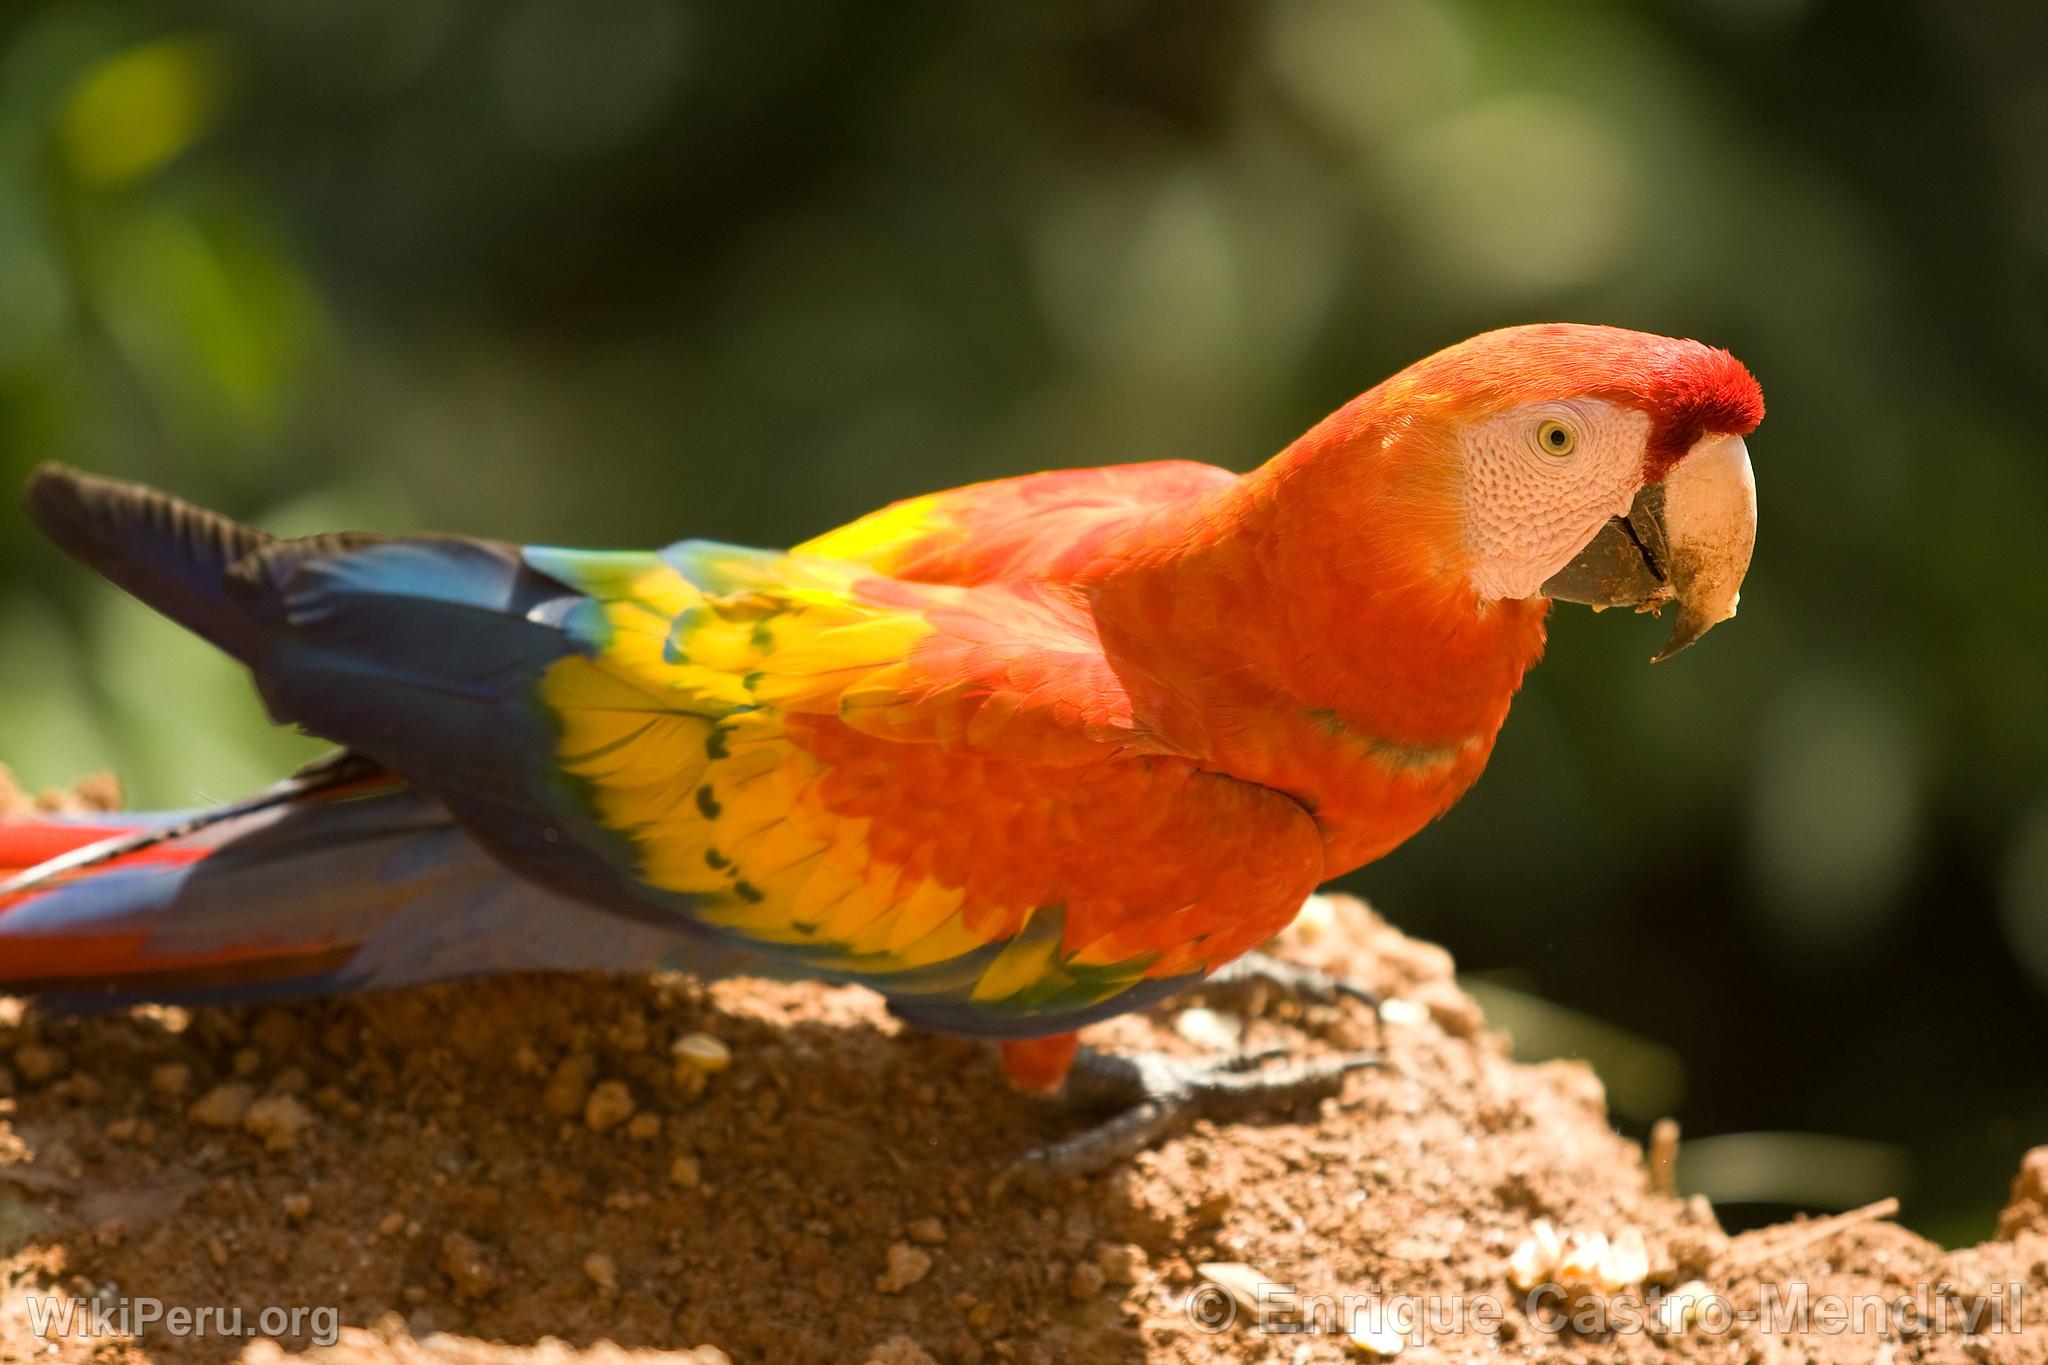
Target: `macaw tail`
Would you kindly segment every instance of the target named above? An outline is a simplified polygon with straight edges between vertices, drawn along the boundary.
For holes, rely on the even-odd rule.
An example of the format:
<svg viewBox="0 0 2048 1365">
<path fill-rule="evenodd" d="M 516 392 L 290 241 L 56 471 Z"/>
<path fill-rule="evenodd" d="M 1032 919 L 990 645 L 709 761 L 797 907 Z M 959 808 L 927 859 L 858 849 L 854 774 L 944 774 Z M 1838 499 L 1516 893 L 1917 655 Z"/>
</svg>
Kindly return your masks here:
<svg viewBox="0 0 2048 1365">
<path fill-rule="evenodd" d="M 23 500 L 32 520 L 57 545 L 139 599 L 238 658 L 247 661 L 260 637 L 260 626 L 248 602 L 237 600 L 232 569 L 277 542 L 265 533 L 139 485 L 85 475 L 50 464 L 32 471 Z"/>
<path fill-rule="evenodd" d="M 652 924 L 612 915 L 540 889 L 504 870 L 433 800 L 397 785 L 368 793 L 358 784 L 282 800 L 254 801 L 203 817 L 131 815 L 0 823 L 0 994 L 34 995 L 58 1009 L 106 1009 L 144 1002 L 192 1004 L 326 995 L 523 970 L 639 971 L 671 963 L 712 976 L 745 970 L 747 964 L 688 924 Z M 124 850 L 106 857 L 109 839 L 120 839 Z"/>
</svg>

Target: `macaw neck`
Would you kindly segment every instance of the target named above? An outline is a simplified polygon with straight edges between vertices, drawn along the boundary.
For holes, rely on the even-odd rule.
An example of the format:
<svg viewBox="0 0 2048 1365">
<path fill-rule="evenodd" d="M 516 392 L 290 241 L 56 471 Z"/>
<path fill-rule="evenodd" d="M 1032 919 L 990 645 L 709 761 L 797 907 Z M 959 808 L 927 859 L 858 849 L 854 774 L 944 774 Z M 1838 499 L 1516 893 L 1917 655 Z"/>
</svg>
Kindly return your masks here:
<svg viewBox="0 0 2048 1365">
<path fill-rule="evenodd" d="M 1321 427 L 1261 469 L 1193 504 L 1161 511 L 1143 524 L 1089 590 L 1102 643 L 1147 727 L 1203 764 L 1297 795 L 1325 828 L 1332 874 L 1380 855 L 1449 806 L 1482 769 L 1521 678 L 1542 652 L 1545 601 L 1481 602 L 1465 570 L 1456 517 L 1429 471 L 1388 457 L 1335 459 L 1329 433 Z"/>
</svg>

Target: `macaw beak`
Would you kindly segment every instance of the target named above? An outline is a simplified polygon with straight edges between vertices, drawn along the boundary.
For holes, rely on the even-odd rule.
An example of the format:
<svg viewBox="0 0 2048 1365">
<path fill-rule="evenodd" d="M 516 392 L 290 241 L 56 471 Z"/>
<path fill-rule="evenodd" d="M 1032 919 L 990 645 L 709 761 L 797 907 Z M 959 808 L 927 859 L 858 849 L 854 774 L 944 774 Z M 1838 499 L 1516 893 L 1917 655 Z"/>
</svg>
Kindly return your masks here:
<svg viewBox="0 0 2048 1365">
<path fill-rule="evenodd" d="M 1757 510 L 1753 472 L 1743 438 L 1733 434 L 1703 436 L 1660 483 L 1644 486 L 1625 517 L 1613 518 L 1572 562 L 1543 585 L 1547 597 L 1596 607 L 1626 606 L 1653 612 L 1674 601 L 1678 610 L 1671 637 L 1653 662 L 1660 662 L 1693 644 L 1716 624 L 1735 616 L 1741 583 L 1751 558 L 1756 534 Z"/>
</svg>

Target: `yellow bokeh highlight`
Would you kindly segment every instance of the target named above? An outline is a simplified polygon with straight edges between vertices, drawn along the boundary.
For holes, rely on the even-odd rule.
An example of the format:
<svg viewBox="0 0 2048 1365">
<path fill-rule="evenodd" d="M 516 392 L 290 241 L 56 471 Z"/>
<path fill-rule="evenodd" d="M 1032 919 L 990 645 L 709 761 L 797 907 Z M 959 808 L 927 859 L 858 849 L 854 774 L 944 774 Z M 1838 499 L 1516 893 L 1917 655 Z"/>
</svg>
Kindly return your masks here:
<svg viewBox="0 0 2048 1365">
<path fill-rule="evenodd" d="M 176 36 L 144 42 L 110 56 L 87 71 L 65 100 L 58 123 L 58 138 L 66 163 L 81 182 L 108 188 L 124 186 L 145 177 L 190 148 L 214 126 L 221 109 L 228 66 L 217 41 L 197 36 Z"/>
</svg>

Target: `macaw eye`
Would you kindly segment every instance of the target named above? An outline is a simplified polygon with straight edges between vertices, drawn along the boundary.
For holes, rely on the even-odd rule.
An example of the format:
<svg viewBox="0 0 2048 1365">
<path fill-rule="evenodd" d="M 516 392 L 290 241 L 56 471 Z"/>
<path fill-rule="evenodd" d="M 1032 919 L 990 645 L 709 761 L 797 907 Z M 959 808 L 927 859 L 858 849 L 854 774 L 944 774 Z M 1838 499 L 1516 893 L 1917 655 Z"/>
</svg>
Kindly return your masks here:
<svg viewBox="0 0 2048 1365">
<path fill-rule="evenodd" d="M 1559 457 L 1568 456 L 1575 450 L 1578 435 L 1570 425 L 1554 419 L 1541 422 L 1536 434 L 1538 447 L 1546 454 Z"/>
</svg>

